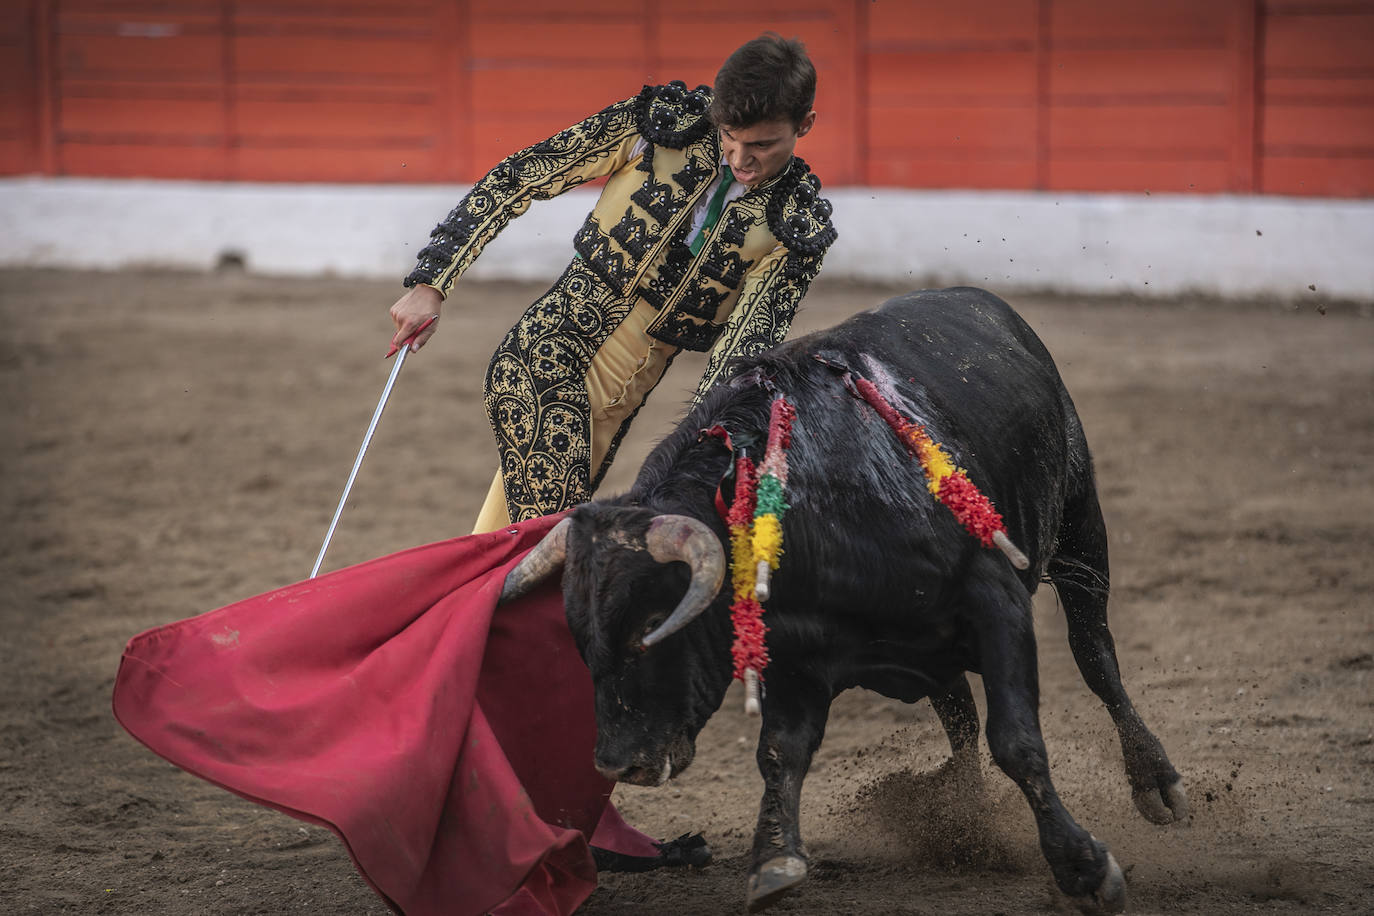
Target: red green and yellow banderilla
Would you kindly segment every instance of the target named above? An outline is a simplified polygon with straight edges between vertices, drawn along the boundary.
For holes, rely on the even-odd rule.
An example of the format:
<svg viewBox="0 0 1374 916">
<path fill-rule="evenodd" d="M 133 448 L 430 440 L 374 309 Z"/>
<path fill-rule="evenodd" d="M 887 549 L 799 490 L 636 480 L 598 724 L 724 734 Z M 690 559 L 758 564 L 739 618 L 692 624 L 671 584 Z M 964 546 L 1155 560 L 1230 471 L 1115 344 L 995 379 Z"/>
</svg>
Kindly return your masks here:
<svg viewBox="0 0 1374 916">
<path fill-rule="evenodd" d="M 782 519 L 788 507 L 785 497 L 787 474 L 786 451 L 791 442 L 791 428 L 797 412 L 781 395 L 771 405 L 768 441 L 763 462 L 757 469 L 747 456 L 740 456 L 736 463 L 735 500 L 726 518 L 731 533 L 734 643 L 732 649 L 735 677 L 744 681 L 746 688 L 746 712 L 753 716 L 760 713 L 759 683 L 769 660 L 765 639 L 767 628 L 762 620 L 763 610 L 761 602 L 769 598 L 772 570 L 778 568 L 782 551 Z"/>
</svg>

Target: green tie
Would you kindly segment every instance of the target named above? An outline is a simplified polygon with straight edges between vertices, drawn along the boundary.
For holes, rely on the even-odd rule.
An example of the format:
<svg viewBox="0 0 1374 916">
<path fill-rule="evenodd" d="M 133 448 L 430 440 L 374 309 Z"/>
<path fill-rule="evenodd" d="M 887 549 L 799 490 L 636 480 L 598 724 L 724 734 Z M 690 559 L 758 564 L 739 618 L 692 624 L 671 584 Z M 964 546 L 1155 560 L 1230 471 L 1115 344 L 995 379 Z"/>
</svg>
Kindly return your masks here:
<svg viewBox="0 0 1374 916">
<path fill-rule="evenodd" d="M 700 253 L 707 236 L 715 226 L 719 219 L 724 203 L 726 193 L 734 180 L 732 171 L 728 165 L 722 165 L 722 178 L 719 185 L 708 204 L 705 220 L 700 231 L 690 244 L 690 250 L 694 256 Z"/>
</svg>

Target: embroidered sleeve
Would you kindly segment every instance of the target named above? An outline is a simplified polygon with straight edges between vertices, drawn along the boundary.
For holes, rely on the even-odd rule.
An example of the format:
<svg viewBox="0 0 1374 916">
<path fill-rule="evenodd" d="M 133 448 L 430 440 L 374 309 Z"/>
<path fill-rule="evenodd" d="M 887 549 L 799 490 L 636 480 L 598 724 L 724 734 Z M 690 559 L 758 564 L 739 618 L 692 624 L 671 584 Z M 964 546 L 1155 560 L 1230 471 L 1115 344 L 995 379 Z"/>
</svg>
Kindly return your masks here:
<svg viewBox="0 0 1374 916">
<path fill-rule="evenodd" d="M 730 378 L 734 373 L 733 363 L 737 358 L 753 356 L 782 342 L 787 335 L 798 306 L 821 267 L 822 254 L 803 254 L 779 246 L 757 264 L 744 279 L 737 304 L 709 355 L 707 366 L 694 398 L 694 403 L 700 401 L 711 387 Z"/>
<path fill-rule="evenodd" d="M 595 178 L 611 173 L 629 161 L 639 130 L 643 101 L 641 95 L 615 104 L 543 141 L 511 155 L 486 174 L 431 233 L 428 244 L 419 252 L 417 265 L 403 283 L 408 287 L 421 283 L 436 287 L 443 295 L 508 223 L 526 211 L 534 200 L 548 199 Z"/>
</svg>

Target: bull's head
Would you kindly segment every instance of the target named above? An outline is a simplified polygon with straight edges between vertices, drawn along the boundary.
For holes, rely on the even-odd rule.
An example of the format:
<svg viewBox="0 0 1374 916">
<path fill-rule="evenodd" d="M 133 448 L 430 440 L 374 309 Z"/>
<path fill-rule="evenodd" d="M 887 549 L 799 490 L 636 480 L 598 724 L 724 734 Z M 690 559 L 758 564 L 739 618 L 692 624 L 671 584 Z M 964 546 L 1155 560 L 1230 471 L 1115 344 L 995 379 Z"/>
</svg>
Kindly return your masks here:
<svg viewBox="0 0 1374 916">
<path fill-rule="evenodd" d="M 659 785 L 688 766 L 694 757 L 694 739 L 721 701 L 730 681 L 729 624 L 726 613 L 698 616 L 722 597 L 726 559 L 720 538 L 704 523 L 683 515 L 655 515 L 647 509 L 590 503 L 560 522 L 508 575 L 501 600 L 518 596 L 561 569 L 566 614 L 574 640 L 592 675 L 598 731 L 595 764 L 610 779 L 644 785 Z"/>
</svg>

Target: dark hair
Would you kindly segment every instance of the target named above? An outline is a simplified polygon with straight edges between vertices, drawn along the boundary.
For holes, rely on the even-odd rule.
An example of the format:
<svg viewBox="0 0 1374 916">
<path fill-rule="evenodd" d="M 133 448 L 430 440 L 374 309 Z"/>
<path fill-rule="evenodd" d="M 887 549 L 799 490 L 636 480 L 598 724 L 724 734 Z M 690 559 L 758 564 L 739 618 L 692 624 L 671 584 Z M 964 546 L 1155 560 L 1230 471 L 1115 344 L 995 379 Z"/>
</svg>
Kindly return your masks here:
<svg viewBox="0 0 1374 916">
<path fill-rule="evenodd" d="M 798 126 L 813 108 L 816 83 L 816 71 L 799 39 L 785 39 L 771 31 L 741 46 L 728 57 L 717 73 L 710 113 L 712 121 L 718 126 L 744 128 L 766 121 L 786 118 Z"/>
</svg>

